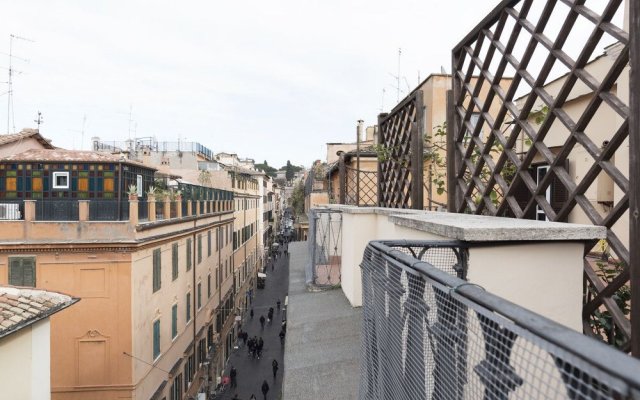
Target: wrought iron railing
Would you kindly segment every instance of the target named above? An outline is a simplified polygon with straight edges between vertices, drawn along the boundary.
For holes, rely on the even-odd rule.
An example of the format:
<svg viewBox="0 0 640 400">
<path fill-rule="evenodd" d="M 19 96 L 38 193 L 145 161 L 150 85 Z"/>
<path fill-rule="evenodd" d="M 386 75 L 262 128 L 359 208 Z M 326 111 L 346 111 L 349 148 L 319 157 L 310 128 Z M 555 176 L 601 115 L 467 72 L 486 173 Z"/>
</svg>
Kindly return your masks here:
<svg viewBox="0 0 640 400">
<path fill-rule="evenodd" d="M 127 221 L 129 218 L 129 200 L 119 200 L 113 199 L 111 200 L 91 200 L 88 202 L 89 208 L 89 220 L 94 221 Z"/>
<path fill-rule="evenodd" d="M 42 199 L 35 202 L 35 221 L 79 221 L 79 205 L 77 200 L 55 199 Z"/>
<path fill-rule="evenodd" d="M 341 275 L 340 275 L 342 252 L 342 214 L 340 211 L 325 209 L 311 209 L 309 213 L 309 227 L 307 240 L 309 248 L 310 259 L 306 269 L 306 283 L 318 287 L 333 287 L 341 283 Z"/>
<path fill-rule="evenodd" d="M 518 306 L 460 278 L 466 270 L 466 250 L 458 242 L 372 242 L 366 247 L 362 263 L 363 309 L 360 395 L 362 400 L 465 399 L 640 399 L 640 362 L 608 346 Z"/>
</svg>

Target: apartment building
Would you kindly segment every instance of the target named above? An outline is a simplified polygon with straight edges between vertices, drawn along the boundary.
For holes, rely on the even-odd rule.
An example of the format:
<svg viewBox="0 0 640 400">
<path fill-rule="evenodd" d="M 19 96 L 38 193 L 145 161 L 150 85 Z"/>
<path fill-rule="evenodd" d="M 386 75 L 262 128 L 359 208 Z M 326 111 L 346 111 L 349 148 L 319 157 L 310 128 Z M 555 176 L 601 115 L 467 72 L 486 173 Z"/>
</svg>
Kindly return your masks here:
<svg viewBox="0 0 640 400">
<path fill-rule="evenodd" d="M 0 204 L 6 211 L 0 220 L 0 283 L 63 292 L 81 300 L 75 307 L 51 317 L 51 399 L 183 398 L 202 389 L 223 365 L 227 353 L 222 341 L 235 319 L 233 284 L 235 275 L 231 272 L 234 195 L 232 191 L 182 184 L 177 188 L 184 192 L 146 193 L 153 184 L 154 169 L 123 157 L 102 153 L 55 150 L 32 150 L 0 160 Z"/>
</svg>

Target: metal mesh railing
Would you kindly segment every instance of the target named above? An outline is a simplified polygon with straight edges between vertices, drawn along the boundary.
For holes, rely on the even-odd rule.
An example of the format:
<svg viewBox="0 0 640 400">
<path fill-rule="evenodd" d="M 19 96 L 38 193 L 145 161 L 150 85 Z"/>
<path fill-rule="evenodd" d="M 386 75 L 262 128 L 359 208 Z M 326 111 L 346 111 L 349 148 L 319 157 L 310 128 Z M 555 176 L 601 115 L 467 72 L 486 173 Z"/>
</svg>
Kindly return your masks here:
<svg viewBox="0 0 640 400">
<path fill-rule="evenodd" d="M 579 399 L 640 399 L 640 363 L 614 349 L 487 292 L 481 288 L 461 279 L 466 268 L 466 251 L 457 243 L 403 242 L 371 242 L 366 248 L 362 264 L 363 288 L 363 317 L 360 398 L 369 400 L 384 399 L 543 399 L 556 398 Z"/>
<path fill-rule="evenodd" d="M 310 259 L 306 269 L 306 282 L 315 286 L 333 287 L 341 282 L 341 258 L 342 250 L 341 246 L 342 232 L 342 213 L 336 210 L 322 209 L 311 209 L 309 213 L 309 227 L 308 242 Z"/>
</svg>

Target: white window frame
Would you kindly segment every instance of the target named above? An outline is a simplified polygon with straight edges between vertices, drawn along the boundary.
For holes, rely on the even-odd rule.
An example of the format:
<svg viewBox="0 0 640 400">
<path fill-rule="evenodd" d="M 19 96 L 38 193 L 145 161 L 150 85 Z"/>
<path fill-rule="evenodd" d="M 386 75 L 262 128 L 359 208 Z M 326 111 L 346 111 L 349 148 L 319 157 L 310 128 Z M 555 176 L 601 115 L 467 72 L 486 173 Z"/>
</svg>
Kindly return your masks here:
<svg viewBox="0 0 640 400">
<path fill-rule="evenodd" d="M 69 179 L 69 172 L 67 171 L 57 171 L 53 172 L 53 189 L 69 189 L 70 180 Z M 58 185 L 57 182 L 58 177 L 62 177 L 63 175 L 66 179 L 66 185 Z"/>
<path fill-rule="evenodd" d="M 535 168 L 536 174 L 536 184 L 540 185 L 545 175 L 549 173 L 550 169 L 549 165 L 540 165 Z M 543 221 L 548 221 L 548 218 L 545 213 L 543 209 L 536 203 L 536 220 Z M 551 203 L 551 184 L 545 189 L 545 197 L 547 202 Z"/>
<path fill-rule="evenodd" d="M 137 175 L 136 178 L 136 186 L 138 198 L 143 196 L 143 180 L 142 175 Z"/>
</svg>

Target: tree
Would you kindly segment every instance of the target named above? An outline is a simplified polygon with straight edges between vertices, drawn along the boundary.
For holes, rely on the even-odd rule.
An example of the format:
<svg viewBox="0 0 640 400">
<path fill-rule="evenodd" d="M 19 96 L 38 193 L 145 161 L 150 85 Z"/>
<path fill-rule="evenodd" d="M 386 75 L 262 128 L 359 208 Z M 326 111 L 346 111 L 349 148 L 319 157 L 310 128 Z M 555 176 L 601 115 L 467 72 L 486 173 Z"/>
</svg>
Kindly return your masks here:
<svg viewBox="0 0 640 400">
<path fill-rule="evenodd" d="M 304 213 L 305 204 L 305 200 L 304 185 L 302 181 L 299 181 L 294 190 L 292 194 L 292 206 L 296 215 L 300 215 Z"/>
<path fill-rule="evenodd" d="M 274 179 L 277 175 L 277 170 L 274 168 L 268 165 L 268 164 L 266 160 L 261 164 L 255 164 L 255 167 L 260 170 L 264 171 L 267 175 L 273 177 Z"/>
<path fill-rule="evenodd" d="M 291 181 L 293 179 L 294 175 L 294 170 L 289 160 L 287 160 L 285 177 L 287 181 Z"/>
</svg>

